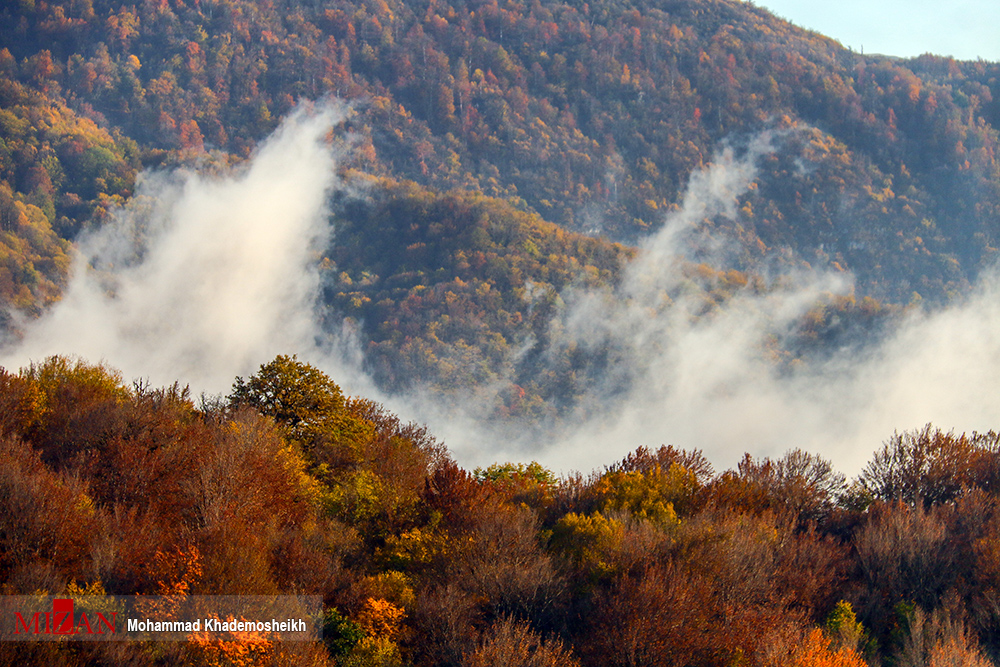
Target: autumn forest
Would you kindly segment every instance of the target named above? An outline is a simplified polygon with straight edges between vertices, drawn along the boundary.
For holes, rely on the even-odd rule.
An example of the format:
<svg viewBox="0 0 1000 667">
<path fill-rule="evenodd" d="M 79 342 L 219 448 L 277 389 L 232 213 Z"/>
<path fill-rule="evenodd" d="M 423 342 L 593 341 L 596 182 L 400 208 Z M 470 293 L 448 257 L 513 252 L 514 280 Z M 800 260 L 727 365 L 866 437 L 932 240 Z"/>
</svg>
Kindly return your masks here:
<svg viewBox="0 0 1000 667">
<path fill-rule="evenodd" d="M 323 365 L 296 348 L 235 362 L 221 393 L 190 386 L 182 369 L 160 384 L 69 348 L 0 369 L 0 594 L 65 596 L 303 594 L 322 598 L 322 641 L 45 643 L 0 644 L 0 664 L 76 665 L 605 666 L 986 666 L 1000 661 L 1000 435 L 926 417 L 893 425 L 865 443 L 859 473 L 846 477 L 829 456 L 790 436 L 762 451 L 751 435 L 722 462 L 715 441 L 682 446 L 657 439 L 610 438 L 599 469 L 555 471 L 531 459 L 465 466 L 440 433 L 394 408 L 413 397 L 451 409 L 474 395 L 485 457 L 521 432 L 540 453 L 578 421 L 590 425 L 673 382 L 738 406 L 744 374 L 680 384 L 700 349 L 680 344 L 731 319 L 727 336 L 765 321 L 741 351 L 755 360 L 750 372 L 791 395 L 832 368 L 851 378 L 820 397 L 867 382 L 844 358 L 886 365 L 911 327 L 988 295 L 1000 244 L 1000 64 L 927 55 L 912 59 L 860 54 L 739 0 L 17 0 L 0 5 L 0 361 L 35 336 L 36 325 L 69 299 L 81 271 L 94 276 L 108 302 L 127 298 L 126 269 L 155 254 L 139 241 L 185 208 L 157 210 L 152 186 L 177 174 L 179 198 L 206 183 L 237 182 L 290 121 L 318 107 L 338 109 L 320 144 L 336 158 L 316 185 L 322 229 L 303 252 L 310 340 L 342 343 L 352 363 Z M 100 234 L 118 228 L 138 250 L 117 262 L 85 253 Z M 354 395 L 332 369 L 349 367 L 365 378 L 370 395 Z M 669 423 L 691 400 L 663 403 Z M 282 199 L 267 224 L 283 226 Z M 122 224 L 143 209 L 146 227 Z"/>
</svg>

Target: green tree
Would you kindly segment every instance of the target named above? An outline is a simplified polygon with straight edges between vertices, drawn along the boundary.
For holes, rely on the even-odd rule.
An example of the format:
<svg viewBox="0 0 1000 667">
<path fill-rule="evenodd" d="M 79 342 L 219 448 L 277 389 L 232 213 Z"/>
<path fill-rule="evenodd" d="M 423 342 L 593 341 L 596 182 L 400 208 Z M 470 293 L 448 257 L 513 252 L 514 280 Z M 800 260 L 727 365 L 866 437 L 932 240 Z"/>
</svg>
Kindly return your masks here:
<svg viewBox="0 0 1000 667">
<path fill-rule="evenodd" d="M 320 421 L 343 410 L 345 401 L 340 387 L 323 372 L 308 364 L 298 361 L 296 356 L 279 355 L 272 361 L 261 366 L 258 372 L 245 381 L 242 377 L 237 377 L 229 398 L 234 405 L 250 405 L 260 412 L 293 429 Z"/>
<path fill-rule="evenodd" d="M 375 431 L 373 424 L 350 413 L 346 408 L 346 401 L 341 389 L 330 377 L 312 365 L 299 361 L 296 356 L 279 355 L 272 361 L 261 366 L 257 373 L 245 380 L 241 377 L 236 378 L 229 400 L 233 407 L 248 406 L 273 419 L 286 430 L 287 436 L 303 448 L 317 466 L 327 465 L 334 468 L 358 463 L 364 447 L 373 436 Z"/>
</svg>

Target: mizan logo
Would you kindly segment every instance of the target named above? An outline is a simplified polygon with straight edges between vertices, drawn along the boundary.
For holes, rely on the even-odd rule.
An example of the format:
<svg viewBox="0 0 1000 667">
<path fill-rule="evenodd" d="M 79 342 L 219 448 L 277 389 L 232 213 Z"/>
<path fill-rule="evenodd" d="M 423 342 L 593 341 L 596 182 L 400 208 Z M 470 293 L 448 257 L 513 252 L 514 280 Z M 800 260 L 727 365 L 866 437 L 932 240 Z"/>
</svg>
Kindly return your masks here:
<svg viewBox="0 0 1000 667">
<path fill-rule="evenodd" d="M 117 612 L 110 612 L 110 621 L 104 613 L 96 612 L 92 618 L 82 611 L 78 617 L 74 612 L 74 599 L 53 599 L 52 611 L 36 612 L 26 617 L 20 612 L 15 612 L 15 634 L 54 635 L 76 635 L 80 634 L 101 635 L 116 632 Z"/>
</svg>

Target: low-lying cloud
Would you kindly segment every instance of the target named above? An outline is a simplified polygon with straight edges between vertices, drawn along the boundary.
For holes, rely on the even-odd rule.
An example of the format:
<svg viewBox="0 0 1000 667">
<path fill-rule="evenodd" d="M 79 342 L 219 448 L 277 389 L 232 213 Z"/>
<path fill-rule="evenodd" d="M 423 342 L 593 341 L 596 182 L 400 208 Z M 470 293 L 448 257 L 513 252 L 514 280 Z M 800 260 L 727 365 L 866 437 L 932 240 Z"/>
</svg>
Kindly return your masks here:
<svg viewBox="0 0 1000 667">
<path fill-rule="evenodd" d="M 39 320 L 26 324 L 23 343 L 3 355 L 2 364 L 15 368 L 53 354 L 76 355 L 92 361 L 102 360 L 122 371 L 127 378 L 148 378 L 155 386 L 179 380 L 202 392 L 225 392 L 238 374 L 246 374 L 277 354 L 298 351 L 317 357 L 316 300 L 319 284 L 317 259 L 329 238 L 328 196 L 338 185 L 335 166 L 338 157 L 327 139 L 332 127 L 344 118 L 345 110 L 334 104 L 300 107 L 267 139 L 248 163 L 216 175 L 187 170 L 142 174 L 130 204 L 114 213 L 109 223 L 81 240 L 72 279 L 63 299 Z"/>
<path fill-rule="evenodd" d="M 822 454 L 847 473 L 857 473 L 881 442 L 897 431 L 918 428 L 929 422 L 947 430 L 984 431 L 996 426 L 1000 410 L 1000 285 L 996 272 L 987 272 L 965 301 L 934 312 L 917 310 L 900 319 L 891 331 L 868 345 L 828 351 L 824 358 L 790 366 L 775 364 L 774 349 L 794 335 L 802 317 L 824 299 L 852 293 L 852 277 L 843 273 L 804 270 L 772 277 L 769 289 L 744 288 L 716 308 L 707 308 L 701 291 L 688 289 L 682 258 L 726 267 L 731 249 L 724 240 L 703 234 L 701 221 L 718 216 L 735 217 L 737 200 L 754 183 L 758 158 L 773 151 L 786 132 L 761 132 L 741 153 L 725 147 L 706 168 L 693 174 L 679 211 L 669 216 L 661 230 L 646 240 L 616 289 L 564 293 L 565 307 L 550 325 L 550 354 L 554 360 L 567 347 L 612 353 L 617 364 L 594 381 L 574 414 L 555 429 L 491 440 L 473 420 L 439 419 L 453 449 L 479 464 L 494 460 L 534 458 L 558 470 L 587 470 L 609 464 L 641 444 L 653 447 L 663 444 L 703 449 L 718 466 L 731 467 L 742 454 L 778 456 L 795 447 Z M 507 450 L 482 450 L 481 442 L 503 442 Z"/>
<path fill-rule="evenodd" d="M 551 322 L 548 354 L 554 359 L 568 346 L 609 352 L 617 362 L 593 382 L 574 414 L 557 427 L 521 424 L 503 431 L 484 419 L 483 387 L 462 404 L 431 403 L 418 394 L 380 397 L 361 368 L 358 349 L 345 334 L 324 332 L 319 324 L 317 259 L 331 232 L 328 204 L 332 191 L 343 186 L 336 178 L 337 153 L 327 135 L 345 114 L 337 105 L 304 106 L 290 116 L 246 165 L 215 175 L 190 171 L 144 174 L 133 200 L 100 230 L 81 240 L 73 277 L 63 299 L 39 320 L 24 324 L 24 340 L 0 355 L 1 364 L 12 369 L 54 354 L 76 355 L 121 369 L 126 378 L 147 378 L 155 385 L 184 381 L 197 392 L 226 392 L 237 375 L 246 375 L 280 353 L 294 353 L 328 371 L 346 390 L 383 400 L 405 417 L 427 422 L 466 466 L 533 458 L 560 471 L 589 470 L 615 461 L 639 445 L 671 444 L 704 450 L 717 465 L 731 467 L 743 452 L 776 456 L 795 446 L 823 454 L 845 472 L 857 472 L 880 442 L 897 430 L 916 428 L 930 421 L 945 429 L 987 430 L 1000 415 L 1000 290 L 997 273 L 987 274 L 966 301 L 936 312 L 913 312 L 877 344 L 832 353 L 818 361 L 787 368 L 776 365 L 769 352 L 824 295 L 849 293 L 852 282 L 843 274 L 804 272 L 775 281 L 768 290 L 743 289 L 707 313 L 702 296 L 687 288 L 679 257 L 724 263 L 726 244 L 698 232 L 704 218 L 735 215 L 736 200 L 755 181 L 757 160 L 780 142 L 781 134 L 762 133 L 741 150 L 723 149 L 707 167 L 693 175 L 680 208 L 645 242 L 616 289 L 565 292 L 564 307 Z"/>
</svg>

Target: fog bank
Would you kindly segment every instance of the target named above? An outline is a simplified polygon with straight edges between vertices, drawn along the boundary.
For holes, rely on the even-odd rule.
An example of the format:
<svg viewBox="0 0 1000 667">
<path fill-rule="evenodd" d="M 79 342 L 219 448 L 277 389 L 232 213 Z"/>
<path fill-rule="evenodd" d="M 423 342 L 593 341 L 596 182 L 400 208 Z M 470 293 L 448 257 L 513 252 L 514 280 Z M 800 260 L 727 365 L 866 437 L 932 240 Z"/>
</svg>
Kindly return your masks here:
<svg viewBox="0 0 1000 667">
<path fill-rule="evenodd" d="M 537 460 L 558 471 L 589 470 L 614 462 L 636 447 L 666 444 L 703 449 L 718 467 L 732 467 L 744 452 L 774 456 L 797 446 L 830 458 L 843 472 L 856 473 L 882 441 L 897 431 L 928 423 L 962 432 L 997 427 L 1000 405 L 1000 280 L 990 271 L 966 300 L 935 312 L 913 311 L 881 340 L 863 349 L 835 351 L 823 360 L 789 367 L 774 363 L 773 352 L 818 301 L 851 291 L 850 275 L 813 271 L 770 276 L 767 290 L 744 289 L 707 311 L 702 293 L 690 289 L 679 260 L 685 258 L 725 267 L 730 249 L 724 241 L 701 233 L 702 220 L 736 214 L 736 200 L 755 182 L 757 161 L 780 145 L 782 133 L 763 132 L 738 150 L 725 146 L 705 168 L 692 175 L 681 205 L 643 245 L 616 289 L 570 290 L 561 295 L 564 306 L 550 323 L 548 357 L 553 361 L 570 346 L 607 353 L 615 362 L 591 381 L 574 414 L 561 425 L 498 425 L 485 420 L 498 387 L 469 387 L 465 400 L 452 404 L 428 401 L 420 391 L 390 398 L 379 394 L 362 370 L 360 347 L 346 331 L 324 332 L 318 307 L 318 260 L 331 232 L 328 204 L 332 191 L 345 186 L 336 179 L 337 154 L 327 135 L 345 114 L 337 105 L 303 106 L 290 116 L 245 165 L 214 175 L 190 170 L 143 174 L 132 201 L 97 232 L 83 238 L 66 296 L 37 321 L 23 323 L 24 340 L 0 354 L 0 364 L 12 370 L 54 354 L 73 355 L 119 368 L 127 379 L 146 378 L 154 385 L 189 383 L 195 392 L 226 393 L 237 375 L 248 375 L 278 354 L 296 354 L 326 371 L 347 391 L 384 401 L 404 417 L 428 423 L 464 466 L 484 465 L 500 460 Z"/>
</svg>

